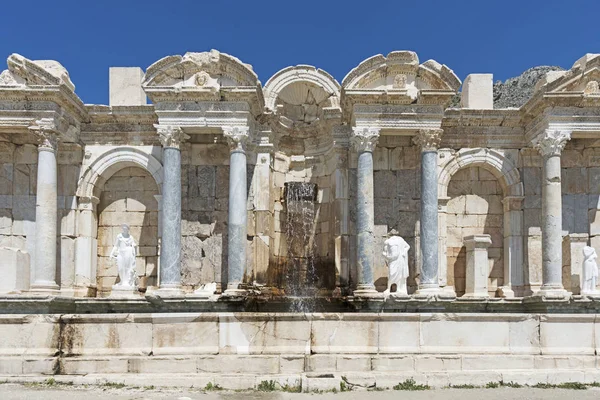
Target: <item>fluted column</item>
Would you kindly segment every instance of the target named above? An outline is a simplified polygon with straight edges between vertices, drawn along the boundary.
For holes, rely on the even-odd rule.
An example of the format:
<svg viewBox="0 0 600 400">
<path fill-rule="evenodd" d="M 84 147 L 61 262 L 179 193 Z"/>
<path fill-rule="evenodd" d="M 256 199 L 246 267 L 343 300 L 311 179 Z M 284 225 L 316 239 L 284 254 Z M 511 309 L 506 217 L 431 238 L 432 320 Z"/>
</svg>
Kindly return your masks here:
<svg viewBox="0 0 600 400">
<path fill-rule="evenodd" d="M 422 263 L 418 294 L 428 294 L 440 291 L 438 275 L 438 198 L 437 153 L 443 131 L 442 129 L 423 129 L 414 137 L 414 141 L 421 149 L 421 200 L 420 233 L 420 243 Z"/>
<path fill-rule="evenodd" d="M 533 141 L 534 147 L 539 151 L 543 158 L 542 186 L 542 286 L 538 294 L 542 296 L 555 296 L 564 297 L 567 293 L 562 284 L 562 201 L 561 178 L 561 153 L 567 142 L 571 137 L 571 133 L 567 131 L 547 130 Z"/>
<path fill-rule="evenodd" d="M 57 160 L 56 156 L 58 144 L 58 134 L 51 120 L 42 119 L 37 121 L 34 126 L 30 127 L 30 131 L 36 136 L 38 143 L 37 185 L 36 202 L 36 245 L 34 269 L 32 273 L 33 282 L 31 286 L 31 291 L 40 293 L 57 294 L 59 287 L 56 281 L 57 239 Z"/>
<path fill-rule="evenodd" d="M 375 288 L 373 272 L 374 252 L 374 194 L 373 171 L 373 153 L 379 137 L 379 128 L 359 127 L 353 129 L 351 143 L 358 154 L 357 177 L 356 231 L 357 235 L 357 269 L 358 277 L 357 288 L 354 292 L 354 297 L 376 297 L 378 293 Z"/>
<path fill-rule="evenodd" d="M 246 145 L 249 135 L 249 128 L 245 126 L 225 126 L 223 129 L 224 135 L 228 142 L 230 147 L 229 199 L 228 216 L 228 281 L 226 295 L 233 295 L 242 293 L 238 287 L 243 281 L 246 265 L 247 219 L 247 168 Z"/>
<path fill-rule="evenodd" d="M 160 258 L 159 291 L 165 294 L 176 295 L 180 293 L 181 283 L 181 155 L 180 146 L 186 137 L 181 128 L 176 126 L 155 125 L 163 148 L 163 171 L 162 196 L 162 213 L 161 220 L 162 226 Z"/>
</svg>

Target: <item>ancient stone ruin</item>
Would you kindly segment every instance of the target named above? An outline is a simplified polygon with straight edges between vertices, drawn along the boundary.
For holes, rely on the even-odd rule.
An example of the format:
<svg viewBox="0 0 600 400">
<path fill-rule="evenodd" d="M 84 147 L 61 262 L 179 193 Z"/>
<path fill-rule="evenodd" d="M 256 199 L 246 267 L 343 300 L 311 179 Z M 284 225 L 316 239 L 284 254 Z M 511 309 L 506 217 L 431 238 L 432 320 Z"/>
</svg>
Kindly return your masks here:
<svg viewBox="0 0 600 400">
<path fill-rule="evenodd" d="M 147 68 L 110 68 L 110 105 L 83 104 L 65 68 L 56 61 L 34 61 L 13 53 L 0 77 L 0 335 L 0 376 L 64 374 L 129 379 L 137 373 L 153 373 L 157 382 L 188 374 L 196 382 L 212 382 L 228 388 L 246 388 L 268 379 L 309 390 L 338 387 L 340 380 L 387 388 L 409 377 L 436 386 L 452 383 L 600 381 L 597 355 L 600 301 L 596 260 L 600 240 L 600 54 L 586 54 L 568 70 L 546 67 L 528 70 L 521 78 L 494 85 L 492 74 L 470 74 L 462 83 L 450 68 L 431 59 L 422 63 L 413 51 L 397 51 L 363 60 L 340 83 L 325 71 L 306 65 L 284 68 L 262 84 L 251 66 L 228 54 L 213 51 L 164 57 Z"/>
</svg>

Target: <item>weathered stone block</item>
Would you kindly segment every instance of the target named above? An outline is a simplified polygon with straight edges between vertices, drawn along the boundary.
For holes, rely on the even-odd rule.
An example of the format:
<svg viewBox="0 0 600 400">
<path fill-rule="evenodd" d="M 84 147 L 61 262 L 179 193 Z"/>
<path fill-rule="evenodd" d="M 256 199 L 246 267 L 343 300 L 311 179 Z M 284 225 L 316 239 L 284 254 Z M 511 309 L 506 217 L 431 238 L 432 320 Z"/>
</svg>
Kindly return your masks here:
<svg viewBox="0 0 600 400">
<path fill-rule="evenodd" d="M 0 279 L 0 293 L 11 293 L 29 290 L 30 278 L 30 258 L 28 253 L 20 249 L 7 247 L 0 247 L 0 267 L 2 271 L 2 279 Z"/>
</svg>

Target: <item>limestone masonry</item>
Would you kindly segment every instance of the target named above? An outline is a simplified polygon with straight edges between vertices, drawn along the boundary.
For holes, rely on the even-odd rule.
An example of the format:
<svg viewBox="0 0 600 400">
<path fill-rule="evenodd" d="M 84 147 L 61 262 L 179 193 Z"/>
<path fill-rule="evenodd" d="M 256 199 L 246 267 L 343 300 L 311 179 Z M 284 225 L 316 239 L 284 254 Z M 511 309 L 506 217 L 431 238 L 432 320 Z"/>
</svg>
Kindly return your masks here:
<svg viewBox="0 0 600 400">
<path fill-rule="evenodd" d="M 586 54 L 565 71 L 551 66 L 529 70 L 521 78 L 494 85 L 492 74 L 470 74 L 462 84 L 450 68 L 433 60 L 421 62 L 415 52 L 401 51 L 371 57 L 358 65 L 339 83 L 325 71 L 306 65 L 287 67 L 268 79 L 263 87 L 251 66 L 228 54 L 213 51 L 164 57 L 147 68 L 110 68 L 110 105 L 83 104 L 67 71 L 59 62 L 10 55 L 0 82 L 0 375 L 60 374 L 187 373 L 234 388 L 255 386 L 261 377 L 276 377 L 281 384 L 301 384 L 305 390 L 339 385 L 339 374 L 379 385 L 395 384 L 411 376 L 435 384 L 501 380 L 529 383 L 564 381 L 600 381 L 597 351 L 600 341 L 597 253 L 600 247 L 600 54 Z"/>
</svg>

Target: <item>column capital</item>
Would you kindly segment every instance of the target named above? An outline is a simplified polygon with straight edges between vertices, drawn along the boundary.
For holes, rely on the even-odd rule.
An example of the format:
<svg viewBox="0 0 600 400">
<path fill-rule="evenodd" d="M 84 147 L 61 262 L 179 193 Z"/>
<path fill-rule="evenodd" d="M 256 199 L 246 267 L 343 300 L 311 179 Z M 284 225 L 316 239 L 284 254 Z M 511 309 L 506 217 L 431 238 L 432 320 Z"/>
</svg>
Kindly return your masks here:
<svg viewBox="0 0 600 400">
<path fill-rule="evenodd" d="M 436 151 L 439 147 L 441 141 L 441 137 L 443 133 L 443 129 L 420 129 L 415 137 L 413 137 L 413 142 L 417 145 L 421 147 L 421 151 Z"/>
<path fill-rule="evenodd" d="M 355 127 L 352 129 L 351 142 L 352 146 L 359 152 L 373 152 L 376 146 L 380 133 L 380 129 L 373 127 Z"/>
<path fill-rule="evenodd" d="M 52 118 L 41 118 L 43 119 L 36 120 L 33 125 L 29 126 L 29 130 L 33 133 L 38 143 L 38 151 L 47 151 L 56 152 L 58 144 L 58 128 Z"/>
<path fill-rule="evenodd" d="M 180 149 L 180 144 L 190 137 L 184 133 L 181 127 L 177 126 L 169 125 L 165 125 L 155 124 L 154 126 L 156 129 L 159 136 L 159 140 L 164 148 L 169 148 Z"/>
<path fill-rule="evenodd" d="M 231 152 L 246 152 L 246 146 L 249 136 L 249 126 L 222 126 L 224 137 L 227 139 Z"/>
<path fill-rule="evenodd" d="M 533 147 L 538 150 L 543 157 L 547 157 L 560 155 L 566 144 L 571 138 L 571 131 L 564 131 L 547 129 L 533 140 Z"/>
</svg>

